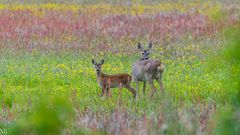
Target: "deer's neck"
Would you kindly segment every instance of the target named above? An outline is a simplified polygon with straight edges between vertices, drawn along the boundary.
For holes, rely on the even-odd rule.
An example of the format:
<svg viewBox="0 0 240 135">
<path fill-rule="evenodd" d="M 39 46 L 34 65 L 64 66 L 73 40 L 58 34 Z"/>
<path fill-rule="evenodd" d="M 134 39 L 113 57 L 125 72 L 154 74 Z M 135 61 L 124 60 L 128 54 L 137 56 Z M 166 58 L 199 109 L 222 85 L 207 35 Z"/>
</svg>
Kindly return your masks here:
<svg viewBox="0 0 240 135">
<path fill-rule="evenodd" d="M 140 58 L 139 61 L 141 61 L 149 59 L 150 58 Z"/>
<path fill-rule="evenodd" d="M 102 84 L 104 74 L 102 72 L 98 72 L 96 73 L 97 75 L 97 80 L 98 84 L 102 89 L 103 85 L 102 87 L 103 83 Z"/>
<path fill-rule="evenodd" d="M 102 78 L 104 74 L 101 72 L 98 72 L 96 73 L 98 81 L 100 79 L 101 81 L 101 77 Z"/>
</svg>

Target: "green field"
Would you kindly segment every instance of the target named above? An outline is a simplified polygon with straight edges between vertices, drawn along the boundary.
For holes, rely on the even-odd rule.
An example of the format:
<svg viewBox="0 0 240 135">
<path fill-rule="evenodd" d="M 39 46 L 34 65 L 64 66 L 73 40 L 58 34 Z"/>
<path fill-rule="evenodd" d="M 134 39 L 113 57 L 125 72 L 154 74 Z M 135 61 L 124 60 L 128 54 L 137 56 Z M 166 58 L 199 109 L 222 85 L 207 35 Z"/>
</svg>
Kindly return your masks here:
<svg viewBox="0 0 240 135">
<path fill-rule="evenodd" d="M 167 11 L 151 14 L 151 19 L 144 14 L 137 16 L 129 14 L 118 15 L 101 13 L 99 17 L 96 13 L 89 13 L 89 17 L 80 12 L 76 13 L 46 9 L 45 16 L 38 16 L 23 8 L 15 17 L 13 8 L 0 9 L 2 17 L 0 22 L 4 23 L 0 35 L 0 101 L 1 105 L 0 118 L 0 133 L 7 129 L 8 134 L 49 134 L 117 134 L 128 135 L 163 134 L 170 135 L 183 134 L 196 135 L 209 134 L 235 135 L 240 132 L 239 85 L 240 74 L 238 30 L 239 26 L 239 12 L 234 10 L 234 15 L 238 15 L 236 20 L 230 18 L 230 14 L 221 3 L 221 14 L 211 10 L 215 15 L 221 15 L 222 17 L 217 16 L 217 22 L 207 18 L 205 13 L 201 14 L 189 11 L 189 16 L 179 11 Z M 101 90 L 97 83 L 95 70 L 91 60 L 95 59 L 99 61 L 104 58 L 103 72 L 107 74 L 127 73 L 131 74 L 131 64 L 139 59 L 140 54 L 136 43 L 141 42 L 145 47 L 151 39 L 153 43 L 153 48 L 149 57 L 161 60 L 166 66 L 163 76 L 163 82 L 165 94 L 163 97 L 156 81 L 155 85 L 158 90 L 153 97 L 150 97 L 151 89 L 148 83 L 145 96 L 142 92 L 142 83 L 140 86 L 138 99 L 134 99 L 129 91 L 125 89 L 111 89 L 111 97 L 100 97 Z M 183 23 L 172 24 L 172 22 L 184 18 Z M 49 32 L 37 33 L 43 29 L 49 29 Z M 171 33 L 166 29 L 168 26 L 173 27 Z M 25 23 L 32 20 L 36 25 Z M 13 33 L 11 30 L 10 25 L 15 28 Z M 158 27 L 158 20 L 163 27 Z M 65 18 L 73 20 L 68 23 Z M 236 30 L 228 30 L 233 26 Z M 131 86 L 136 87 L 135 81 Z M 119 25 L 112 25 L 120 21 Z M 208 8 L 215 6 L 210 4 Z M 199 24 L 199 28 L 193 27 Z M 92 25 L 89 20 L 94 21 Z"/>
</svg>

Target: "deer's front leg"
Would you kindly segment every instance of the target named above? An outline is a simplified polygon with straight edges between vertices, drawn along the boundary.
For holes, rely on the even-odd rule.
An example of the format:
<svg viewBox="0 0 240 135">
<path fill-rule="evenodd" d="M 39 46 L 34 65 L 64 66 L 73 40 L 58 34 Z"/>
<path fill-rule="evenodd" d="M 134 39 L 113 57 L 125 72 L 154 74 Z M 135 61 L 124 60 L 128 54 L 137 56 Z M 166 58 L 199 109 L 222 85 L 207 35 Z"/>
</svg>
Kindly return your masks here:
<svg viewBox="0 0 240 135">
<path fill-rule="evenodd" d="M 111 95 L 110 88 L 106 88 L 107 96 L 107 97 L 111 97 Z"/>
<path fill-rule="evenodd" d="M 156 87 L 154 85 L 152 75 L 146 75 L 146 78 L 150 85 L 152 89 L 152 91 L 151 98 L 153 96 L 156 91 Z"/>
<path fill-rule="evenodd" d="M 107 90 L 106 84 L 104 82 L 102 85 L 102 92 L 101 96 L 104 96 Z"/>
<path fill-rule="evenodd" d="M 106 93 L 107 95 L 107 90 L 108 86 L 106 82 L 107 81 L 102 81 L 102 95 L 103 97 Z"/>
<path fill-rule="evenodd" d="M 138 80 L 134 80 L 136 81 L 136 97 L 137 99 L 138 95 L 139 84 Z"/>
<path fill-rule="evenodd" d="M 102 90 L 101 97 L 104 96 L 105 91 L 103 87 Z"/>
<path fill-rule="evenodd" d="M 143 81 L 143 94 L 145 94 L 146 85 L 146 81 Z"/>
<path fill-rule="evenodd" d="M 133 75 L 133 79 L 136 83 L 136 89 L 135 93 L 135 97 L 136 99 L 138 95 L 139 83 L 136 77 Z"/>
</svg>

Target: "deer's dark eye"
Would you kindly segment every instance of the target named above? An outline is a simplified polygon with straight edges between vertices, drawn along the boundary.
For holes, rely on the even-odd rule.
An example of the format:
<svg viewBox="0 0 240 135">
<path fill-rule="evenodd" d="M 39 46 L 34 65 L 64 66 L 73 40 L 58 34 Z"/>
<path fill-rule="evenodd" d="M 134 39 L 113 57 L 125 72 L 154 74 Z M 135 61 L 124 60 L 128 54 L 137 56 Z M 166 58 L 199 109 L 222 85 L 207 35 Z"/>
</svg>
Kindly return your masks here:
<svg viewBox="0 0 240 135">
<path fill-rule="evenodd" d="M 144 52 L 140 53 L 143 55 L 144 55 Z"/>
<path fill-rule="evenodd" d="M 147 54 L 150 54 L 150 52 L 147 52 Z"/>
</svg>

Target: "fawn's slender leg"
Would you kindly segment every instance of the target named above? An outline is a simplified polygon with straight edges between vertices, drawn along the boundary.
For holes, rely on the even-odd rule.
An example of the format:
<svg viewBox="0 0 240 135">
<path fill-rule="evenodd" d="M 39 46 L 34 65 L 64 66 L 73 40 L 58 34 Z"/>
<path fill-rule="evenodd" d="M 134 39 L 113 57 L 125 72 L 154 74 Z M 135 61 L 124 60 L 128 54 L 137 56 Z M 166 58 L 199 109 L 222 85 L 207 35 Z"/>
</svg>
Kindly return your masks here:
<svg viewBox="0 0 240 135">
<path fill-rule="evenodd" d="M 104 90 L 105 91 L 103 87 L 102 90 L 101 97 L 104 96 L 104 92 L 105 94 Z"/>
<path fill-rule="evenodd" d="M 146 81 L 144 81 L 143 84 L 143 94 L 145 94 L 146 85 Z"/>
<path fill-rule="evenodd" d="M 111 95 L 109 86 L 107 89 L 106 87 L 106 93 L 107 97 L 110 97 Z"/>
<path fill-rule="evenodd" d="M 107 97 L 107 90 L 108 86 L 104 85 L 103 88 L 103 95 L 106 95 Z"/>
<path fill-rule="evenodd" d="M 136 98 L 136 92 L 130 85 L 126 85 L 126 88 L 132 93 L 134 98 Z"/>
</svg>

